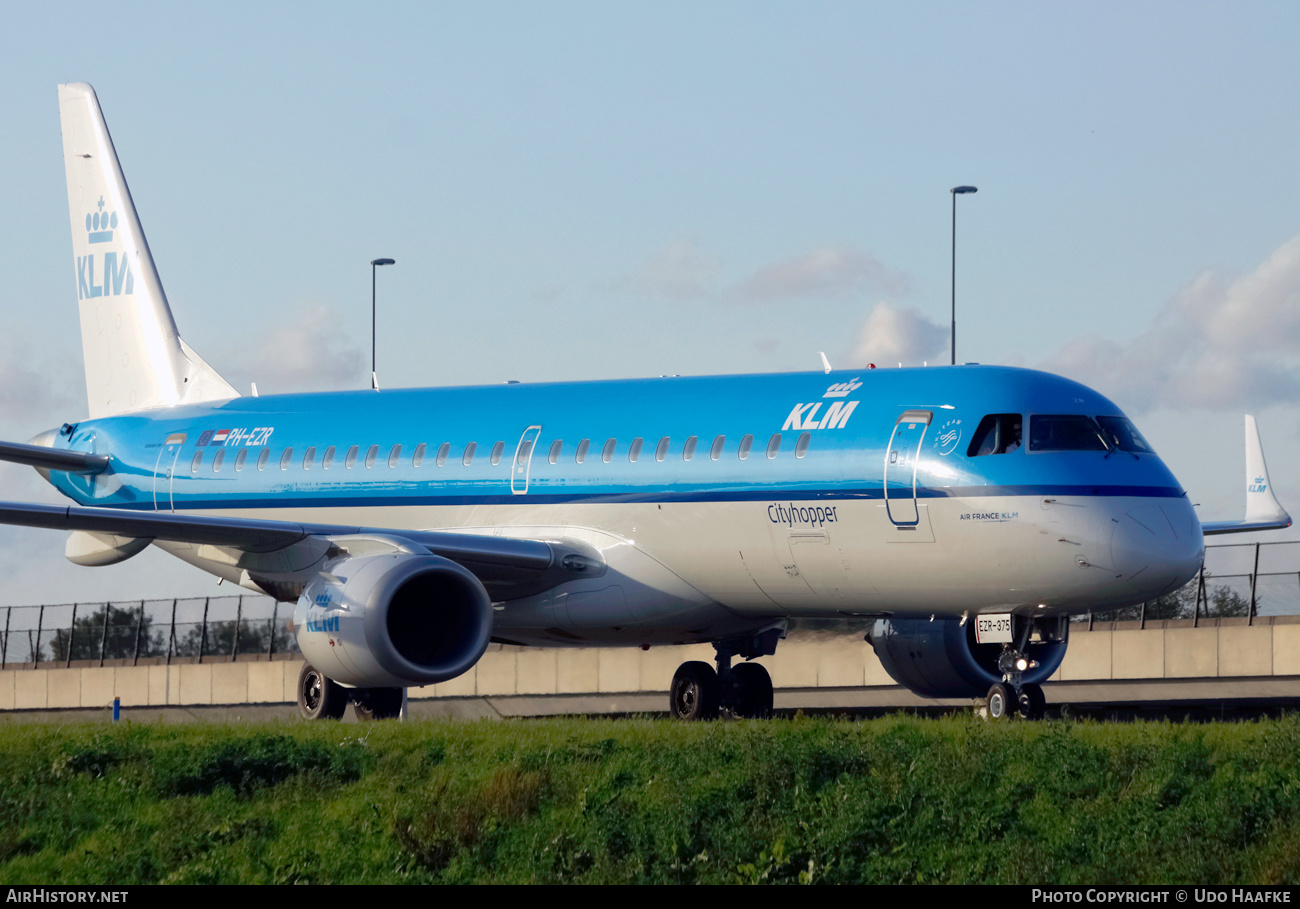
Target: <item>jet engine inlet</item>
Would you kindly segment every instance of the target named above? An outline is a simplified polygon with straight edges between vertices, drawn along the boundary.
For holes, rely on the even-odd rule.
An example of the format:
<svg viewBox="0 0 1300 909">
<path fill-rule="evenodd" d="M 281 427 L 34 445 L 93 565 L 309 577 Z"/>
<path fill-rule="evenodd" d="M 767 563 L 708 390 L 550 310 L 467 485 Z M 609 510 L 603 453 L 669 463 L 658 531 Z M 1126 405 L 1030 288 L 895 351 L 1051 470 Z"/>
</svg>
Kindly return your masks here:
<svg viewBox="0 0 1300 909">
<path fill-rule="evenodd" d="M 383 554 L 344 558 L 334 562 L 304 589 L 295 611 L 295 626 L 303 656 L 328 677 L 348 687 L 404 687 L 448 681 L 470 669 L 484 653 L 491 635 L 492 611 L 490 598 L 481 582 L 465 568 L 439 556 L 390 551 Z"/>
</svg>

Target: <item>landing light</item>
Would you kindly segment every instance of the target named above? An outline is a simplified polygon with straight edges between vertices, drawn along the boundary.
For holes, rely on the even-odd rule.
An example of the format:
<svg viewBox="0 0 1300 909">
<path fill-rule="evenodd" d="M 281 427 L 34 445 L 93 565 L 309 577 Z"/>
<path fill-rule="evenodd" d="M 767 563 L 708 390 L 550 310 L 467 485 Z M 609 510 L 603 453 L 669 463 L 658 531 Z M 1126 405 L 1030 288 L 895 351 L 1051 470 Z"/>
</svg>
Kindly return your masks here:
<svg viewBox="0 0 1300 909">
<path fill-rule="evenodd" d="M 1016 662 L 1016 669 L 1022 672 L 1029 668 L 1029 661 L 1025 658 L 1021 657 Z"/>
</svg>

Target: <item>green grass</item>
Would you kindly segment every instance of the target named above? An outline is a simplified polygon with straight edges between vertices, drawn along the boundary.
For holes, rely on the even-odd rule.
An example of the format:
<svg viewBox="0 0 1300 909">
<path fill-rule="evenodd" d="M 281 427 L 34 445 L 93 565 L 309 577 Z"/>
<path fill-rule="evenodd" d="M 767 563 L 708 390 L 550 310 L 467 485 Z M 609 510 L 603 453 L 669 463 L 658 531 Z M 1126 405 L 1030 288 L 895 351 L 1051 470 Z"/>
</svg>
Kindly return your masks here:
<svg viewBox="0 0 1300 909">
<path fill-rule="evenodd" d="M 661 720 L 574 720 L 229 726 L 0 725 L 0 879 L 7 883 L 669 882 L 1290 883 L 1300 879 L 1300 718 L 1233 724 L 1101 724 L 1065 721 L 994 724 L 963 716 L 935 720 L 898 716 L 861 723 L 820 719 L 682 724 Z"/>
</svg>

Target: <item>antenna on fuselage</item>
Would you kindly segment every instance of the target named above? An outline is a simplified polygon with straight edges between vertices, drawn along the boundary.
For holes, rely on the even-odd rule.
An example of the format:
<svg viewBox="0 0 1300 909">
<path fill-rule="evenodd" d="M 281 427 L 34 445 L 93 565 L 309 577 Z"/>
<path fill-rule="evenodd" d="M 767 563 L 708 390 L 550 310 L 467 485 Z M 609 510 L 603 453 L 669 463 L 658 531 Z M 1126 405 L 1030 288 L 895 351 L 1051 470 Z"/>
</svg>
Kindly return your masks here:
<svg viewBox="0 0 1300 909">
<path fill-rule="evenodd" d="M 372 269 L 372 390 L 378 391 L 376 364 L 376 340 L 375 274 L 377 266 L 390 265 L 395 264 L 395 260 L 391 258 L 379 258 L 371 261 Z"/>
<path fill-rule="evenodd" d="M 828 373 L 832 371 L 832 368 L 824 352 L 819 352 L 819 356 L 823 365 L 824 373 Z"/>
</svg>

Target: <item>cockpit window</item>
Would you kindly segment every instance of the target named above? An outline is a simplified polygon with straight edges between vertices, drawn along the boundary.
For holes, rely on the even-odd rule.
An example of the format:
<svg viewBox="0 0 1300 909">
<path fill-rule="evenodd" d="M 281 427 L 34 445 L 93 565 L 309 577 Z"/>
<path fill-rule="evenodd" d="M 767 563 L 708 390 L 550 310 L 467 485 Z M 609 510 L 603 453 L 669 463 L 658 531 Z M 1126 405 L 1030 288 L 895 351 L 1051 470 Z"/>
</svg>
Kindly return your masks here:
<svg viewBox="0 0 1300 909">
<path fill-rule="evenodd" d="M 1091 417 L 1083 415 L 1051 415 L 1035 414 L 1030 417 L 1030 440 L 1029 451 L 1034 452 L 1057 451 L 1108 451 L 1110 447 L 1097 424 Z"/>
<path fill-rule="evenodd" d="M 1111 446 L 1123 451 L 1149 453 L 1154 453 L 1153 449 L 1130 420 L 1121 416 L 1098 416 L 1097 421 L 1101 428 L 1104 436 Z"/>
<path fill-rule="evenodd" d="M 1022 444 L 1022 418 L 1020 414 L 990 414 L 982 419 L 967 450 L 967 457 L 1008 453 L 1018 450 Z"/>
</svg>

